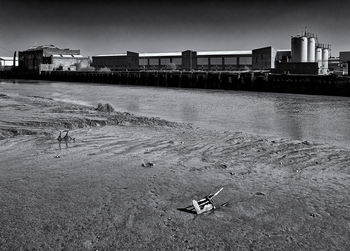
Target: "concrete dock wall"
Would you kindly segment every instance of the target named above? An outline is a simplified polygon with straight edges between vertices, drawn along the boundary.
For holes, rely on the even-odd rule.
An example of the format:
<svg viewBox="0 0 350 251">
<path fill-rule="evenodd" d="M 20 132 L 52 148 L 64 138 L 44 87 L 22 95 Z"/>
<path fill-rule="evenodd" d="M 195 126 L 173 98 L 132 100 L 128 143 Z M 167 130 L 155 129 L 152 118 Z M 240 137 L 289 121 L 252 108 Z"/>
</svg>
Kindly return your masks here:
<svg viewBox="0 0 350 251">
<path fill-rule="evenodd" d="M 350 77 L 323 76 L 303 75 L 286 75 L 248 72 L 244 73 L 222 72 L 194 72 L 164 71 L 148 71 L 126 72 L 80 72 L 58 71 L 35 73 L 15 72 L 0 72 L 0 78 L 15 79 L 26 79 L 55 81 L 78 82 L 88 82 L 127 85 L 152 86 L 186 88 L 214 89 L 271 92 L 291 93 L 323 95 L 350 96 Z"/>
</svg>

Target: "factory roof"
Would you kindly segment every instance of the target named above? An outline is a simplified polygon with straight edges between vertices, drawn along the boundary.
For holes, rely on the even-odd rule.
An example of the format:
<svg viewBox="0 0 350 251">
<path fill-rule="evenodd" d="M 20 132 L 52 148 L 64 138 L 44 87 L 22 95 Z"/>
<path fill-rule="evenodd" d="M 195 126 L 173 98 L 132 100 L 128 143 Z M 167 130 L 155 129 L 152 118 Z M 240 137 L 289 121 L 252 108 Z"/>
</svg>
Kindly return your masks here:
<svg viewBox="0 0 350 251">
<path fill-rule="evenodd" d="M 41 45 L 37 46 L 34 46 L 26 50 L 27 51 L 39 50 L 49 48 L 55 49 L 59 49 L 59 48 L 53 45 Z"/>
<path fill-rule="evenodd" d="M 83 56 L 81 55 L 76 55 L 68 54 L 70 55 L 58 54 L 52 54 L 52 57 L 67 58 L 83 58 Z"/>
<path fill-rule="evenodd" d="M 201 51 L 197 52 L 198 57 L 199 56 L 212 56 L 231 55 L 251 55 L 253 51 L 249 50 L 245 50 L 247 51 Z M 158 53 L 140 53 L 139 56 L 140 58 L 145 57 L 180 57 L 182 56 L 182 52 L 162 52 Z M 106 57 L 121 56 L 125 56 L 128 54 L 124 53 L 114 53 L 116 54 L 111 54 L 97 55 L 93 57 Z"/>
<path fill-rule="evenodd" d="M 228 55 L 247 55 L 252 54 L 252 51 L 250 50 L 247 50 L 243 51 L 198 51 L 197 54 L 199 56 L 211 56 Z"/>
<path fill-rule="evenodd" d="M 121 56 L 127 56 L 127 53 L 116 53 L 112 54 L 106 54 L 96 55 L 93 57 L 106 57 Z"/>
<path fill-rule="evenodd" d="M 0 56 L 0 60 L 9 61 L 11 60 L 12 62 L 13 58 L 13 57 L 4 56 Z M 16 59 L 17 60 L 18 60 L 17 56 Z"/>
<path fill-rule="evenodd" d="M 170 56 L 168 57 L 172 56 L 174 57 L 178 56 L 182 56 L 182 52 L 164 52 L 160 53 L 141 53 L 140 52 L 139 57 L 163 57 Z"/>
</svg>

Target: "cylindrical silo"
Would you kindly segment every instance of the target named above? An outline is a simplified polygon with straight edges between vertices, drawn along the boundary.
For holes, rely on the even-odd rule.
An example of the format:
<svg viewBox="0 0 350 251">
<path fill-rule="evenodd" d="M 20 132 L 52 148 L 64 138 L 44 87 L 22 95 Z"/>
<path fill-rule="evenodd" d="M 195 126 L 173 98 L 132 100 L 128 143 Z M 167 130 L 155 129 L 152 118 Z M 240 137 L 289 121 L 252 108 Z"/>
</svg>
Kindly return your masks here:
<svg viewBox="0 0 350 251">
<path fill-rule="evenodd" d="M 308 58 L 308 38 L 304 36 L 300 37 L 292 37 L 291 43 L 292 53 L 292 62 L 307 62 Z"/>
<path fill-rule="evenodd" d="M 318 64 L 319 73 L 321 73 L 322 65 L 323 65 L 322 56 L 322 48 L 318 47 L 317 46 L 316 51 L 315 60 Z"/>
<path fill-rule="evenodd" d="M 308 38 L 306 37 L 301 37 L 301 62 L 308 62 Z"/>
<path fill-rule="evenodd" d="M 325 75 L 328 71 L 328 65 L 329 53 L 329 49 L 325 48 L 323 48 L 322 55 L 322 67 Z"/>
<path fill-rule="evenodd" d="M 309 37 L 308 40 L 308 50 L 307 48 L 308 56 L 308 60 L 306 61 L 311 62 L 315 62 L 315 55 L 316 39 L 313 37 Z"/>
</svg>

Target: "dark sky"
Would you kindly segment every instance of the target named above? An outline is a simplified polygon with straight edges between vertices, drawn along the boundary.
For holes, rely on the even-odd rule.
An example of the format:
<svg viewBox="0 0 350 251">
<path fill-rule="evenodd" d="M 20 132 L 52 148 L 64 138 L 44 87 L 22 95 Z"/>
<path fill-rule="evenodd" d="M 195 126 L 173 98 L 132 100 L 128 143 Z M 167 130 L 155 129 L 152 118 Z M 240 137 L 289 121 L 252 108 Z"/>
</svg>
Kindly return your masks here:
<svg viewBox="0 0 350 251">
<path fill-rule="evenodd" d="M 34 45 L 47 44 L 53 44 L 59 47 L 81 49 L 84 55 L 93 55 L 107 53 L 131 51 L 144 52 L 179 51 L 187 49 L 202 50 L 240 50 L 256 48 L 271 45 L 278 49 L 290 49 L 290 36 L 295 35 L 303 31 L 306 25 L 310 32 L 317 33 L 322 43 L 332 43 L 332 55 L 336 56 L 340 50 L 350 50 L 350 5 L 349 1 L 298 0 L 290 1 L 284 0 L 222 1 L 218 0 L 186 1 L 175 0 L 171 1 L 160 0 L 146 1 L 131 0 L 127 1 L 89 0 L 56 1 L 24 0 L 0 0 L 0 55 L 5 56 L 12 55 L 14 50 L 24 50 Z"/>
</svg>

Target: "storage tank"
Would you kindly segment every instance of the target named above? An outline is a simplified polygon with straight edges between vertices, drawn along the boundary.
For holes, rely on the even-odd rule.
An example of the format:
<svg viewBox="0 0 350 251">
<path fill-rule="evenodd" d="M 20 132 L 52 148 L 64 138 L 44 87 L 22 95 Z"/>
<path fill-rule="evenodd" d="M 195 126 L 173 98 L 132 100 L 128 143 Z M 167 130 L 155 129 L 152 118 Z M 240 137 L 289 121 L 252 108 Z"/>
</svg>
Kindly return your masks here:
<svg viewBox="0 0 350 251">
<path fill-rule="evenodd" d="M 300 37 L 292 37 L 291 42 L 292 61 L 293 62 L 307 62 L 308 58 L 308 38 L 304 36 Z"/>
<path fill-rule="evenodd" d="M 323 74 L 327 74 L 328 72 L 328 65 L 329 53 L 329 49 L 325 48 L 323 48 L 322 53 L 322 62 Z"/>
<path fill-rule="evenodd" d="M 318 64 L 319 73 L 321 73 L 322 65 L 323 65 L 322 56 L 322 48 L 318 47 L 317 46 L 316 51 L 315 60 Z"/>
<path fill-rule="evenodd" d="M 307 48 L 308 56 L 308 62 L 315 62 L 315 57 L 316 43 L 316 39 L 313 37 L 309 37 L 308 40 L 308 50 Z"/>
</svg>

